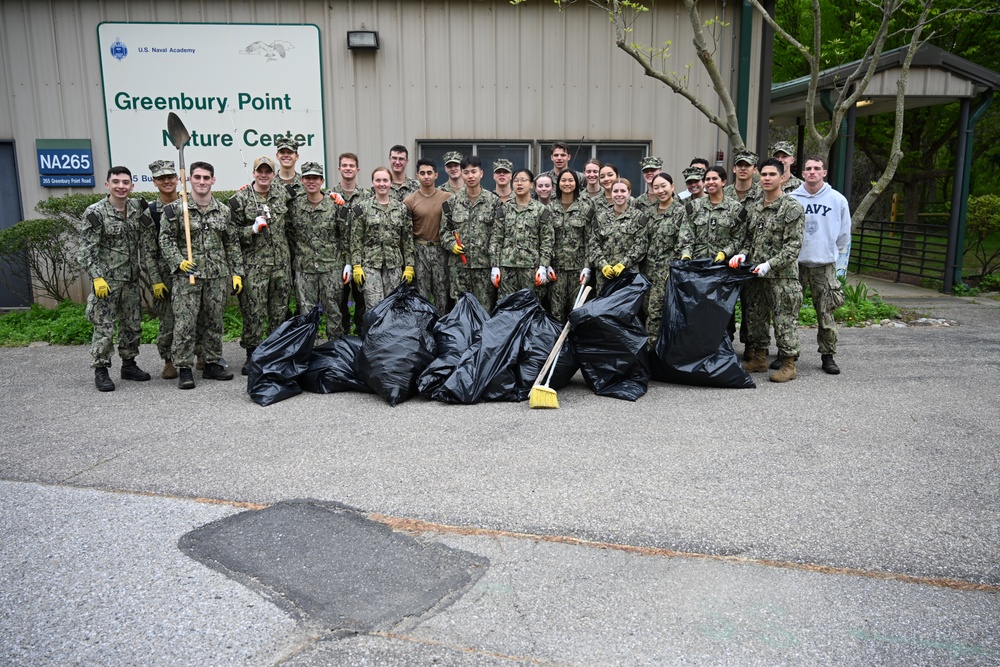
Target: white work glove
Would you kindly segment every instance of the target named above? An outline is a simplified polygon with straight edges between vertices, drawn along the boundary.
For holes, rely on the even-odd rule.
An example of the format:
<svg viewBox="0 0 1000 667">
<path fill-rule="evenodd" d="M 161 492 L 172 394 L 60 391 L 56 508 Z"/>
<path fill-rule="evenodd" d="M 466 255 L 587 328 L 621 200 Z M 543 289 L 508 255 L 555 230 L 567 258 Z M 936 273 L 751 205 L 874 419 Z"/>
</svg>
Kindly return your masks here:
<svg viewBox="0 0 1000 667">
<path fill-rule="evenodd" d="M 579 284 L 583 284 L 587 282 L 591 274 L 591 270 L 588 268 L 583 268 L 580 273 L 579 278 Z"/>
<path fill-rule="evenodd" d="M 547 277 L 549 282 L 557 282 L 557 275 L 555 271 L 552 266 L 547 266 L 546 271 Z"/>
<path fill-rule="evenodd" d="M 268 228 L 268 223 L 266 219 L 262 216 L 258 216 L 252 226 L 252 230 L 254 234 L 258 234 L 262 230 Z"/>
<path fill-rule="evenodd" d="M 769 271 L 771 267 L 768 262 L 766 262 L 759 264 L 750 271 L 755 274 L 761 278 L 765 277 Z"/>
<path fill-rule="evenodd" d="M 490 280 L 494 287 L 498 288 L 501 278 L 501 273 L 499 267 L 492 267 Z"/>
<path fill-rule="evenodd" d="M 535 282 L 536 286 L 545 285 L 548 281 L 548 280 L 545 266 L 539 266 L 536 272 L 535 278 Z"/>
<path fill-rule="evenodd" d="M 348 284 L 350 280 L 352 272 L 352 264 L 345 264 L 342 274 L 342 278 L 344 285 Z"/>
<path fill-rule="evenodd" d="M 738 268 L 740 263 L 744 262 L 747 256 L 743 254 L 737 254 L 730 259 L 729 263 L 729 267 L 734 269 Z"/>
</svg>

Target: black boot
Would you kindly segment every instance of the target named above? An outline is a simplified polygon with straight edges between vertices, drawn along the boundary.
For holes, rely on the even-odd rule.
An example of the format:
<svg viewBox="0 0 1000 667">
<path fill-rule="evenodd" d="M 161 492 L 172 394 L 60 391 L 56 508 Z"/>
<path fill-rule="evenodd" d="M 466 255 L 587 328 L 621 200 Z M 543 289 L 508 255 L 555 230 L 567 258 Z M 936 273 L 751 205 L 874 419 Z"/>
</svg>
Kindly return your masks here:
<svg viewBox="0 0 1000 667">
<path fill-rule="evenodd" d="M 124 380 L 147 381 L 151 378 L 150 374 L 140 369 L 134 359 L 123 360 L 120 376 Z"/>
<path fill-rule="evenodd" d="M 95 369 L 95 385 L 98 390 L 102 392 L 107 392 L 114 391 L 116 387 L 112 380 L 110 379 L 108 369 L 107 367 L 99 367 Z"/>
<path fill-rule="evenodd" d="M 779 370 L 782 365 L 782 357 L 778 356 L 768 365 L 771 370 Z"/>
<path fill-rule="evenodd" d="M 821 354 L 822 368 L 827 374 L 835 375 L 840 373 L 840 369 L 835 362 L 832 354 Z"/>
<path fill-rule="evenodd" d="M 191 368 L 178 368 L 179 375 L 178 384 L 178 389 L 191 389 L 195 388 L 195 384 Z"/>
<path fill-rule="evenodd" d="M 227 370 L 221 364 L 208 362 L 205 366 L 202 377 L 206 379 L 221 380 L 233 380 L 233 373 Z"/>
<path fill-rule="evenodd" d="M 247 347 L 246 350 L 246 360 L 241 370 L 241 374 L 245 376 L 249 374 L 250 369 L 251 357 L 256 348 L 257 347 Z"/>
</svg>

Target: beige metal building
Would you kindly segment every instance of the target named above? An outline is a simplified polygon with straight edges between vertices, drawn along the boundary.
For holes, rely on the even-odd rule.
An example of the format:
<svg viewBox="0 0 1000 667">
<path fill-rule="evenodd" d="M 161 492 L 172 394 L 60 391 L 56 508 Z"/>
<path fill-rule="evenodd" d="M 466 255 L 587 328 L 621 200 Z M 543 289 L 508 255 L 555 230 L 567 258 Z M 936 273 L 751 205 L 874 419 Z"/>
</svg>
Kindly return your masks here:
<svg viewBox="0 0 1000 667">
<path fill-rule="evenodd" d="M 110 163 L 97 28 L 101 22 L 315 24 L 319 28 L 325 110 L 325 157 L 325 162 L 331 172 L 338 154 L 348 150 L 360 154 L 363 181 L 372 168 L 385 162 L 391 144 L 408 146 L 412 163 L 420 156 L 436 157 L 452 148 L 479 153 L 485 164 L 501 155 L 535 170 L 548 169 L 548 144 L 559 139 L 572 144 L 576 166 L 592 156 L 616 163 L 633 180 L 639 175 L 638 160 L 649 153 L 663 157 L 666 170 L 677 175 L 694 155 L 731 162 L 726 138 L 685 100 L 646 75 L 636 63 L 616 48 L 607 14 L 581 0 L 561 11 L 548 0 L 532 0 L 516 7 L 503 0 L 336 0 L 295 2 L 157 0 L 106 2 L 83 0 L 0 0 L 0 171 L 8 176 L 0 188 L 0 228 L 30 216 L 37 200 L 71 190 L 40 186 L 34 140 L 90 137 L 93 149 L 96 188 L 74 189 L 78 192 L 103 191 L 103 176 Z M 688 73 L 690 88 L 715 105 L 712 87 L 691 46 L 691 29 L 682 1 L 652 2 L 650 11 L 637 19 L 633 42 L 674 45 L 666 67 Z M 715 53 L 721 70 L 736 89 L 740 2 L 702 2 L 702 15 L 725 22 Z M 377 31 L 380 49 L 365 51 L 347 49 L 348 30 Z M 758 76 L 750 75 L 748 145 L 756 145 Z M 750 72 L 759 71 L 760 44 L 751 50 Z M 149 77 L 179 76 L 178 72 L 150 71 Z M 752 34 L 759 40 L 761 19 L 755 16 Z M 135 171 L 145 171 L 145 165 L 128 165 Z"/>
</svg>

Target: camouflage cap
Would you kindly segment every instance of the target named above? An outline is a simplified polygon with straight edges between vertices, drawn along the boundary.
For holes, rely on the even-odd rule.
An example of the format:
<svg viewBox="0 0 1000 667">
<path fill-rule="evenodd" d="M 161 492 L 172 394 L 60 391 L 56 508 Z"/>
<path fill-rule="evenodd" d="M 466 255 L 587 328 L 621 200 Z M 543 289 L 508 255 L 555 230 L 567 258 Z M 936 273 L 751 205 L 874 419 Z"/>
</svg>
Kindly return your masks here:
<svg viewBox="0 0 1000 667">
<path fill-rule="evenodd" d="M 774 144 L 771 150 L 772 157 L 778 153 L 781 152 L 791 156 L 795 154 L 795 149 L 792 143 L 788 141 L 779 141 Z"/>
<path fill-rule="evenodd" d="M 276 152 L 285 149 L 297 152 L 299 147 L 299 143 L 289 137 L 280 137 L 275 141 Z"/>
<path fill-rule="evenodd" d="M 758 164 L 759 158 L 757 154 L 748 150 L 736 151 L 734 164 L 739 164 L 740 162 L 744 162 L 754 166 Z"/>
<path fill-rule="evenodd" d="M 323 166 L 316 162 L 305 162 L 302 166 L 301 176 L 316 176 L 323 177 L 324 174 Z"/>
<path fill-rule="evenodd" d="M 661 170 L 663 163 L 661 158 L 654 156 L 645 156 L 640 162 L 641 172 L 650 169 L 654 169 Z"/>
<path fill-rule="evenodd" d="M 265 166 L 270 167 L 271 171 L 275 171 L 275 164 L 273 160 L 269 157 L 265 156 L 261 156 L 254 161 L 253 166 L 253 171 L 256 172 L 261 166 Z"/>
<path fill-rule="evenodd" d="M 174 162 L 169 160 L 158 160 L 149 164 L 149 168 L 153 178 L 171 175 L 177 175 Z"/>
<path fill-rule="evenodd" d="M 464 158 L 460 152 L 455 151 L 446 152 L 443 156 L 443 161 L 444 165 L 455 163 L 461 163 Z"/>
<path fill-rule="evenodd" d="M 502 171 L 512 172 L 512 163 L 510 160 L 501 158 L 493 162 L 493 172 Z"/>
<path fill-rule="evenodd" d="M 688 167 L 682 171 L 685 182 L 692 181 L 698 181 L 703 180 L 706 172 L 706 170 L 700 167 Z"/>
</svg>

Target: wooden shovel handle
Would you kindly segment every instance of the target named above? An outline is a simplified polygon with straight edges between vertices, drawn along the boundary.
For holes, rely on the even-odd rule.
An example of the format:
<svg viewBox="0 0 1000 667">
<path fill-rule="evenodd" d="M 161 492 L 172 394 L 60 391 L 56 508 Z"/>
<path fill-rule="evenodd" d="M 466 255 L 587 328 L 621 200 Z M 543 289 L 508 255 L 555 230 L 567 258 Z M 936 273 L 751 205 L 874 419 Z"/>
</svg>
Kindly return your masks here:
<svg viewBox="0 0 1000 667">
<path fill-rule="evenodd" d="M 558 356 L 570 330 L 570 324 L 568 319 L 554 346 L 550 352 L 533 386 L 538 386 L 543 382 L 550 367 L 554 364 L 555 360 Z M 574 309 L 585 301 L 591 290 L 591 286 L 586 286 L 578 296 L 577 300 L 574 305 Z"/>
<path fill-rule="evenodd" d="M 183 214 L 185 233 L 187 256 L 188 261 L 193 262 L 192 246 L 189 215 L 188 208 L 188 201 L 186 183 L 187 182 L 185 170 L 182 162 L 180 169 L 180 177 L 182 184 L 182 196 Z M 193 274 L 189 276 L 189 284 L 195 285 L 195 277 Z"/>
</svg>

